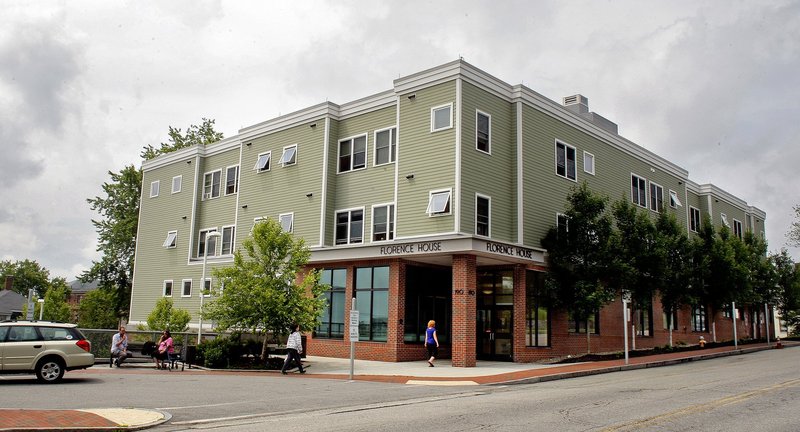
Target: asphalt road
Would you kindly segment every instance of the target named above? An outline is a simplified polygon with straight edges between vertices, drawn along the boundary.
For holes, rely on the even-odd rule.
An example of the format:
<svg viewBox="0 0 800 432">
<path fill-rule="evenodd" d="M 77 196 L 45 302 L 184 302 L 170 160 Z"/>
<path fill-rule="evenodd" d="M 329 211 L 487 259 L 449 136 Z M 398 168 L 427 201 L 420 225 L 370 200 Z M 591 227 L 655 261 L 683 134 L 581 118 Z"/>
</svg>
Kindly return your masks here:
<svg viewBox="0 0 800 432">
<path fill-rule="evenodd" d="M 475 430 L 518 431 L 800 431 L 800 349 L 774 350 L 666 367 L 638 370 L 527 385 L 509 385 L 470 387 L 437 387 L 341 381 L 269 374 L 215 374 L 191 372 L 96 370 L 68 373 L 63 384 L 43 386 L 26 377 L 0 377 L 0 404 L 5 407 L 71 408 L 131 407 L 160 409 L 173 414 L 172 421 L 153 430 L 324 431 L 466 431 Z"/>
</svg>

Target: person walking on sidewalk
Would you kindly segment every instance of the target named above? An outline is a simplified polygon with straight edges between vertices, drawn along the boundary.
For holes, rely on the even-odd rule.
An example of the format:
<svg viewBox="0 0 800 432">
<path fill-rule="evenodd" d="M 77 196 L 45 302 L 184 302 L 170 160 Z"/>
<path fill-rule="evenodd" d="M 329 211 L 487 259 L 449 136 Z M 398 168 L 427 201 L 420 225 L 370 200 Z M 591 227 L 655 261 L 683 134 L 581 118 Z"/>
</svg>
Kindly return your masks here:
<svg viewBox="0 0 800 432">
<path fill-rule="evenodd" d="M 287 370 L 291 362 L 295 361 L 301 374 L 305 373 L 300 356 L 303 351 L 299 324 L 291 323 L 291 329 L 292 331 L 288 338 L 286 346 L 287 348 L 287 355 L 283 366 L 281 370 L 281 374 L 287 374 Z"/>
<path fill-rule="evenodd" d="M 438 355 L 438 350 L 439 344 L 434 320 L 430 320 L 427 327 L 426 331 L 425 346 L 427 350 L 427 354 L 429 357 L 428 362 L 430 367 L 434 367 L 433 362 Z"/>
<path fill-rule="evenodd" d="M 126 332 L 126 328 L 123 326 L 119 326 L 119 332 L 113 336 L 110 352 L 110 361 L 118 367 L 128 358 L 131 357 L 131 353 L 127 352 L 128 344 L 128 336 Z"/>
</svg>

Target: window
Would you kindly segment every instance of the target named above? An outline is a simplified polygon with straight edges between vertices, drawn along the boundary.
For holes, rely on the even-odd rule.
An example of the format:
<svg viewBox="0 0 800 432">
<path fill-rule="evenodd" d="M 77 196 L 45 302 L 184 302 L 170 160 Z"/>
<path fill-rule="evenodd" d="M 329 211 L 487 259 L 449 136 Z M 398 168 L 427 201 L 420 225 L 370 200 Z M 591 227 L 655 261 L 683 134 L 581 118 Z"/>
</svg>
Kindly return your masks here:
<svg viewBox="0 0 800 432">
<path fill-rule="evenodd" d="M 374 145 L 374 165 L 379 165 L 394 162 L 396 153 L 396 127 L 375 132 Z"/>
<path fill-rule="evenodd" d="M 690 230 L 694 232 L 698 232 L 700 228 L 701 220 L 700 210 L 696 208 L 689 206 L 690 214 Z"/>
<path fill-rule="evenodd" d="M 279 222 L 281 226 L 283 231 L 291 233 L 293 230 L 293 213 L 279 214 Z"/>
<path fill-rule="evenodd" d="M 721 220 L 723 225 L 730 228 L 730 225 L 728 221 L 727 216 L 725 213 L 721 213 L 720 216 L 721 216 Z"/>
<path fill-rule="evenodd" d="M 663 211 L 663 188 L 659 185 L 650 181 L 650 209 L 659 213 Z"/>
<path fill-rule="evenodd" d="M 204 179 L 203 199 L 208 199 L 215 198 L 220 196 L 220 185 L 221 169 L 216 171 L 210 172 L 205 174 Z"/>
<path fill-rule="evenodd" d="M 181 192 L 182 186 L 182 175 L 180 175 L 172 178 L 172 188 L 171 192 L 174 193 L 172 194 Z"/>
<path fill-rule="evenodd" d="M 692 308 L 692 331 L 699 332 L 707 332 L 707 323 L 706 310 L 705 306 L 697 305 Z"/>
<path fill-rule="evenodd" d="M 573 147 L 557 141 L 556 144 L 556 171 L 557 175 L 567 178 L 571 180 L 576 180 L 576 149 Z"/>
<path fill-rule="evenodd" d="M 325 338 L 344 338 L 345 309 L 346 269 L 322 269 L 320 273 L 320 284 L 331 287 L 323 293 L 326 303 L 322 313 L 319 326 L 315 330 L 314 337 Z"/>
<path fill-rule="evenodd" d="M 167 297 L 171 297 L 172 295 L 173 285 L 173 281 L 171 280 L 165 280 L 163 283 L 163 296 Z"/>
<path fill-rule="evenodd" d="M 430 216 L 450 214 L 450 204 L 451 190 L 445 190 L 443 191 L 433 191 L 429 193 L 429 203 L 426 211 Z"/>
<path fill-rule="evenodd" d="M 366 153 L 367 135 L 361 135 L 361 136 L 350 138 L 339 142 L 339 173 L 365 168 L 366 164 Z"/>
<path fill-rule="evenodd" d="M 204 256 L 206 251 L 206 243 L 208 243 L 207 247 L 208 251 L 208 256 L 216 256 L 216 243 L 217 237 L 212 237 L 208 239 L 207 238 L 208 233 L 218 231 L 214 228 L 212 229 L 201 230 L 199 233 L 198 251 L 197 256 L 199 258 Z"/>
<path fill-rule="evenodd" d="M 354 293 L 359 313 L 359 340 L 366 341 L 378 341 L 383 342 L 387 341 L 388 311 L 389 266 L 375 267 L 356 268 L 355 287 Z"/>
<path fill-rule="evenodd" d="M 175 248 L 176 246 L 177 235 L 177 231 L 169 231 L 165 240 L 163 244 L 163 247 L 168 248 Z"/>
<path fill-rule="evenodd" d="M 191 297 L 192 287 L 192 280 L 190 279 L 184 279 L 182 282 L 182 291 L 181 296 L 184 297 Z"/>
<path fill-rule="evenodd" d="M 545 347 L 549 346 L 550 313 L 545 301 L 547 297 L 544 287 L 544 273 L 531 271 L 526 271 L 527 320 L 526 325 L 526 346 L 539 347 Z"/>
<path fill-rule="evenodd" d="M 373 206 L 372 211 L 372 241 L 381 241 L 392 240 L 394 237 L 394 204 L 387 204 L 385 205 Z"/>
<path fill-rule="evenodd" d="M 647 184 L 645 179 L 638 176 L 632 173 L 631 178 L 631 194 L 632 202 L 637 205 L 647 208 Z"/>
<path fill-rule="evenodd" d="M 672 190 L 669 190 L 670 203 L 670 207 L 675 208 L 676 208 L 683 205 L 682 204 L 678 197 L 676 192 Z"/>
<path fill-rule="evenodd" d="M 231 166 L 226 169 L 226 184 L 225 195 L 234 194 L 238 192 L 239 174 L 239 166 L 237 165 L 235 166 Z"/>
<path fill-rule="evenodd" d="M 271 152 L 267 152 L 258 155 L 258 158 L 254 168 L 257 172 L 269 171 L 270 167 Z"/>
<path fill-rule="evenodd" d="M 481 151 L 488 153 L 490 153 L 491 131 L 491 116 L 477 110 L 476 117 L 476 148 Z"/>
<path fill-rule="evenodd" d="M 583 319 L 577 318 L 576 314 L 570 311 L 569 320 L 569 333 L 587 333 L 587 329 L 590 334 L 599 334 L 599 312 L 591 313 L 587 318 Z"/>
<path fill-rule="evenodd" d="M 159 194 L 160 185 L 160 181 L 156 180 L 158 181 L 155 181 L 151 182 L 150 197 L 150 198 L 157 197 Z"/>
<path fill-rule="evenodd" d="M 452 104 L 449 104 L 440 106 L 431 109 L 431 132 L 435 132 L 441 130 L 452 128 Z"/>
<path fill-rule="evenodd" d="M 293 146 L 288 146 L 283 149 L 283 153 L 280 162 L 283 166 L 287 166 L 296 164 L 297 145 L 291 145 Z"/>
<path fill-rule="evenodd" d="M 232 255 L 234 248 L 235 230 L 235 226 L 228 226 L 222 228 L 221 249 L 221 255 Z"/>
<path fill-rule="evenodd" d="M 733 227 L 734 235 L 740 239 L 742 239 L 743 235 L 742 222 L 738 220 L 734 219 L 733 222 Z"/>
<path fill-rule="evenodd" d="M 202 296 L 206 298 L 211 297 L 211 278 L 206 278 L 203 285 Z"/>
<path fill-rule="evenodd" d="M 666 312 L 662 312 L 663 329 L 669 330 L 671 325 L 672 330 L 677 330 L 677 311 L 673 311 L 670 315 Z"/>
<path fill-rule="evenodd" d="M 636 315 L 635 319 L 636 327 L 636 334 L 643 337 L 652 336 L 653 321 L 652 318 L 652 303 L 648 301 L 644 303 L 636 305 Z"/>
<path fill-rule="evenodd" d="M 568 218 L 565 214 L 557 213 L 557 218 L 556 222 L 557 234 L 560 236 L 565 236 L 569 231 L 568 222 Z"/>
<path fill-rule="evenodd" d="M 425 339 L 427 324 L 430 319 L 436 319 L 437 335 L 440 345 L 444 346 L 450 343 L 452 304 L 452 277 L 450 269 L 407 265 L 406 270 L 405 316 L 402 323 L 403 331 L 403 342 L 411 344 L 423 344 Z"/>
<path fill-rule="evenodd" d="M 589 173 L 587 174 L 595 175 L 595 158 L 593 154 L 584 151 L 583 156 L 584 154 L 584 172 Z"/>
<path fill-rule="evenodd" d="M 357 209 L 355 210 L 348 210 L 336 212 L 335 233 L 335 245 L 362 243 L 363 239 L 363 209 Z"/>
<path fill-rule="evenodd" d="M 476 195 L 476 235 L 490 237 L 490 213 L 491 209 L 490 202 L 490 198 L 485 196 Z"/>
</svg>

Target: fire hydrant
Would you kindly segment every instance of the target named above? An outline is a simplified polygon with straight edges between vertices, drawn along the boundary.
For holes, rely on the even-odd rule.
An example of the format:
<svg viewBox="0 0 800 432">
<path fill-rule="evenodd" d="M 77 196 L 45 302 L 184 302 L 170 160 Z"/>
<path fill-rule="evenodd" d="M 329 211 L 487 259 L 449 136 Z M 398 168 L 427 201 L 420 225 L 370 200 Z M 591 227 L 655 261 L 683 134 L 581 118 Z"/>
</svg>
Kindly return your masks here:
<svg viewBox="0 0 800 432">
<path fill-rule="evenodd" d="M 699 340 L 699 344 L 700 348 L 704 348 L 706 343 L 706 342 L 703 336 L 700 336 Z"/>
<path fill-rule="evenodd" d="M 780 337 L 777 337 L 776 340 L 776 348 L 779 349 L 783 348 L 783 346 L 781 342 Z"/>
</svg>

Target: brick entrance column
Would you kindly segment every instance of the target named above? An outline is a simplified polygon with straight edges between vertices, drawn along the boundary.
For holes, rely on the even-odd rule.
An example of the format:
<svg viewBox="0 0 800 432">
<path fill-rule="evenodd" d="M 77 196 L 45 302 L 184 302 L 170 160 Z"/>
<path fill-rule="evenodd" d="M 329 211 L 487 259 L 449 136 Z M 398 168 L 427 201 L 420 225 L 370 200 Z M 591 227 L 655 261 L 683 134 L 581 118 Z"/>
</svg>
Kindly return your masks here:
<svg viewBox="0 0 800 432">
<path fill-rule="evenodd" d="M 476 257 L 471 255 L 454 255 L 452 259 L 452 325 L 451 329 L 452 359 L 452 365 L 456 367 L 476 367 Z"/>
</svg>

